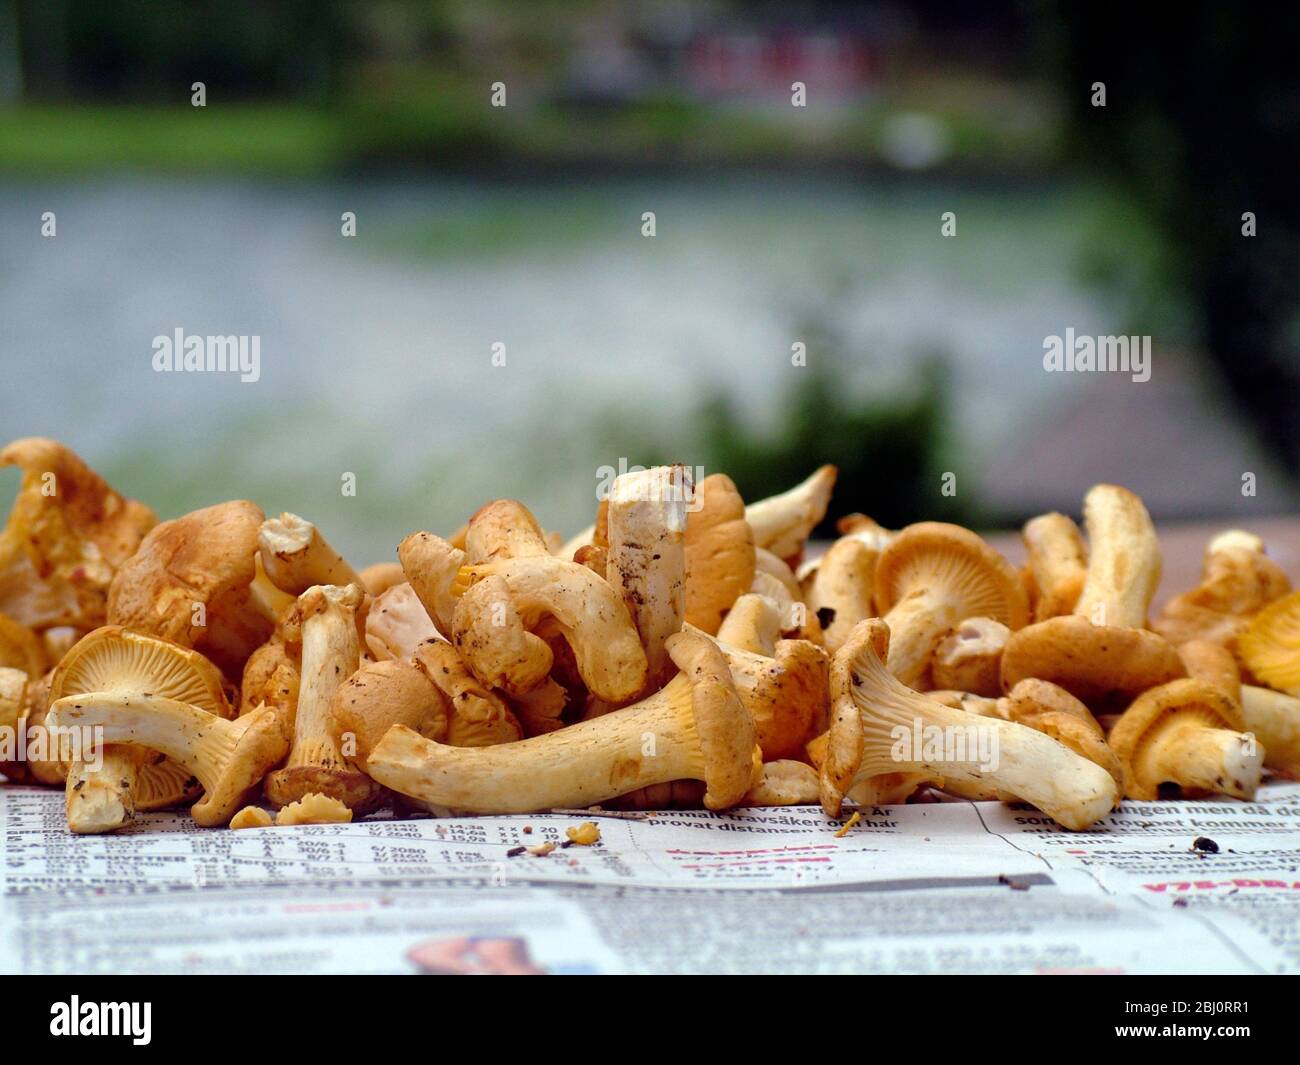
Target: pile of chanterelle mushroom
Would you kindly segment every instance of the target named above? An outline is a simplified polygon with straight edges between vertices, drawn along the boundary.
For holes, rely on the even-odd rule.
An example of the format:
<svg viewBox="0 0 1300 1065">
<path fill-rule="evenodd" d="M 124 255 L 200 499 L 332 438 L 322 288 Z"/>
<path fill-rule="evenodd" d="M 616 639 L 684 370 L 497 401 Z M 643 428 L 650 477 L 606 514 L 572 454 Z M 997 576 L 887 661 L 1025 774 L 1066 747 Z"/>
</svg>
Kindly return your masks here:
<svg viewBox="0 0 1300 1065">
<path fill-rule="evenodd" d="M 1254 535 L 1229 530 L 1209 543 L 1201 585 L 1174 598 L 1149 626 L 1148 609 L 1160 575 L 1160 546 L 1142 502 L 1123 488 L 1099 484 L 1083 500 L 1088 545 L 1070 517 L 1047 513 L 1024 526 L 1028 563 L 1019 571 L 970 530 L 928 521 L 894 532 L 856 515 L 820 558 L 803 560 L 806 539 L 825 514 L 836 471 L 827 465 L 785 494 L 747 506 L 724 474 L 695 483 L 680 465 L 619 475 L 592 528 L 567 543 L 543 531 L 522 503 L 495 499 L 448 538 L 416 531 L 397 547 L 397 560 L 354 570 L 309 522 L 288 513 L 269 520 L 251 501 L 226 501 L 159 524 L 148 507 L 119 495 L 65 446 L 32 437 L 0 450 L 0 464 L 21 466 L 23 482 L 0 543 L 0 769 L 9 780 L 66 787 L 68 827 L 80 834 L 118 830 L 138 812 L 189 804 L 199 825 L 243 827 L 276 824 L 348 820 L 380 809 L 512 814 L 593 806 L 725 808 L 817 802 L 834 818 L 846 797 L 858 804 L 898 803 L 929 787 L 972 799 L 1023 799 L 1070 829 L 1087 828 L 1127 797 L 1221 794 L 1251 799 L 1264 771 L 1300 773 L 1300 597 Z"/>
</svg>

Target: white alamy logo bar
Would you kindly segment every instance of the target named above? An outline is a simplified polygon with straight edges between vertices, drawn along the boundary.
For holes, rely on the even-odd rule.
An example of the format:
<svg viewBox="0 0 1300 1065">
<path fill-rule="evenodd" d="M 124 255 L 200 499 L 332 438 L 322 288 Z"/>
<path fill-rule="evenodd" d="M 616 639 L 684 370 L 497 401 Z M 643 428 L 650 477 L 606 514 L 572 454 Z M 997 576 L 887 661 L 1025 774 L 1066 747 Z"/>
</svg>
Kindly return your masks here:
<svg viewBox="0 0 1300 1065">
<path fill-rule="evenodd" d="M 0 727 L 0 762 L 7 763 L 42 762 L 82 762 L 89 770 L 97 772 L 103 765 L 103 726 L 88 728 L 73 726 L 48 726 L 38 729 L 30 729 L 5 725 Z"/>
<path fill-rule="evenodd" d="M 904 725 L 896 725 L 891 730 L 891 759 L 896 762 L 919 762 L 931 765 L 940 765 L 944 763 L 974 763 L 982 773 L 996 772 L 1000 763 L 999 735 L 996 729 L 978 724 L 941 726 L 925 724 L 920 717 L 914 719 L 910 729 Z"/>
<path fill-rule="evenodd" d="M 1149 380 L 1151 375 L 1151 336 L 1106 336 L 1076 335 L 1074 328 L 1067 328 L 1063 337 L 1058 335 L 1048 335 L 1043 342 L 1043 367 L 1048 372 L 1109 372 L 1130 373 L 1134 382 L 1143 383 Z"/>
<path fill-rule="evenodd" d="M 151 1002 L 83 1002 L 74 994 L 68 1002 L 56 1002 L 51 1005 L 50 1034 L 56 1036 L 130 1036 L 134 1045 L 148 1045 L 151 1040 Z"/>
<path fill-rule="evenodd" d="M 152 366 L 155 372 L 237 373 L 243 383 L 255 383 L 260 377 L 260 335 L 187 335 L 182 327 L 177 327 L 171 335 L 157 335 L 152 342 Z"/>
</svg>

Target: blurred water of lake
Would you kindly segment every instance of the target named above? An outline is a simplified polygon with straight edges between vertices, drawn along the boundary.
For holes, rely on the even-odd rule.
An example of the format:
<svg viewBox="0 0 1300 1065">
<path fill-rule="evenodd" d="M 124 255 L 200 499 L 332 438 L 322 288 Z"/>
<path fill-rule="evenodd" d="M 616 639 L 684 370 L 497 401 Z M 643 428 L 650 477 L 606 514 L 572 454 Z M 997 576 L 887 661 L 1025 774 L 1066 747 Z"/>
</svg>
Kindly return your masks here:
<svg viewBox="0 0 1300 1065">
<path fill-rule="evenodd" d="M 371 179 L 314 184 L 166 181 L 123 176 L 86 182 L 0 185 L 0 425 L 6 438 L 36 433 L 64 438 L 123 489 L 169 515 L 233 496 L 311 516 L 359 564 L 386 557 L 413 527 L 450 531 L 486 498 L 513 494 L 533 504 L 544 524 L 570 533 L 590 521 L 599 464 L 617 464 L 647 425 L 662 435 L 684 434 L 699 401 L 712 390 L 725 391 L 758 423 L 770 418 L 802 369 L 791 365 L 791 348 L 809 325 L 842 339 L 833 353 L 809 341 L 808 361 L 835 357 L 846 389 L 883 395 L 905 383 L 924 354 L 943 353 L 953 370 L 952 435 L 975 470 L 1076 382 L 1042 372 L 1042 338 L 1063 331 L 1114 333 L 1116 312 L 1076 279 L 1074 267 L 1089 208 L 1086 195 L 1060 187 L 973 190 L 784 176 L 764 179 L 598 180 L 549 186 Z M 180 327 L 190 334 L 259 335 L 262 378 L 153 372 L 151 341 Z M 41 238 L 40 215 L 56 212 L 57 238 Z M 958 236 L 940 236 L 943 211 L 957 212 Z M 357 213 L 356 238 L 339 234 L 344 211 Z M 355 499 L 339 490 L 345 472 L 358 478 Z M 640 235 L 646 211 L 656 213 L 656 236 Z M 493 344 L 505 344 L 505 366 L 494 365 Z"/>
</svg>

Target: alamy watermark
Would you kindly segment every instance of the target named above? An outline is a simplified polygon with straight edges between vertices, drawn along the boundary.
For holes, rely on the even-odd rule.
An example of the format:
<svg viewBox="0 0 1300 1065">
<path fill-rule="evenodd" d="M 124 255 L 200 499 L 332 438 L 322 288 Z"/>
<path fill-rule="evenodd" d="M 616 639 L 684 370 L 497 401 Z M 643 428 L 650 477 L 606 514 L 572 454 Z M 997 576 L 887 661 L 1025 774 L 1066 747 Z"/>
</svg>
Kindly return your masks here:
<svg viewBox="0 0 1300 1065">
<path fill-rule="evenodd" d="M 133 1045 L 143 1046 L 151 1043 L 151 1002 L 120 1001 L 114 1002 L 82 1001 L 76 994 L 67 1001 L 56 1001 L 50 1007 L 50 1036 L 103 1036 L 131 1038 Z"/>
<path fill-rule="evenodd" d="M 98 771 L 103 765 L 103 726 L 45 726 L 33 729 L 0 725 L 0 762 L 17 763 L 32 762 L 82 762 L 90 771 Z"/>
<path fill-rule="evenodd" d="M 171 335 L 158 335 L 152 341 L 152 366 L 155 372 L 179 372 L 238 373 L 242 383 L 253 383 L 260 379 L 260 335 L 187 335 L 182 327 L 177 327 Z"/>
<path fill-rule="evenodd" d="M 895 762 L 935 764 L 947 762 L 975 763 L 982 773 L 996 772 L 1000 762 L 998 733 L 996 728 L 978 724 L 941 726 L 926 725 L 920 717 L 914 719 L 911 726 L 897 725 L 891 729 L 891 757 Z"/>
<path fill-rule="evenodd" d="M 702 508 L 703 502 L 696 487 L 704 478 L 704 467 L 696 466 L 693 471 L 687 467 L 678 465 L 672 467 L 670 476 L 663 480 L 646 479 L 630 487 L 625 484 L 620 490 L 620 499 L 654 502 L 684 503 L 686 512 L 695 512 Z M 630 465 L 625 457 L 620 457 L 618 467 L 603 465 L 596 469 L 596 498 L 599 503 L 610 499 L 615 480 L 626 473 L 646 473 L 646 467 Z"/>
<path fill-rule="evenodd" d="M 1043 367 L 1048 372 L 1112 372 L 1131 373 L 1133 382 L 1144 383 L 1151 377 L 1151 336 L 1077 336 L 1072 327 L 1066 329 L 1064 337 L 1050 334 L 1043 341 Z"/>
</svg>

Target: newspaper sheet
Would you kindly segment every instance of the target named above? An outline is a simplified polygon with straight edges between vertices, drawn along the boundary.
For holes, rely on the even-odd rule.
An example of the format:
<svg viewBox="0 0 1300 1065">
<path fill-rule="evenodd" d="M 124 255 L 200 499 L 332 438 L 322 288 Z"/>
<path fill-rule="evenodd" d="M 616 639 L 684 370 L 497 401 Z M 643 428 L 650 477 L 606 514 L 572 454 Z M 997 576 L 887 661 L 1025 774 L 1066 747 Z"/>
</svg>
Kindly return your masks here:
<svg viewBox="0 0 1300 1065">
<path fill-rule="evenodd" d="M 4 888 L 0 969 L 22 973 L 533 972 L 557 973 L 1300 972 L 1300 784 L 1271 783 L 1249 804 L 1230 800 L 1130 803 L 1088 833 L 1068 833 L 1029 806 L 951 801 L 862 809 L 862 819 L 841 837 L 816 807 L 710 812 L 663 812 L 636 819 L 599 818 L 599 845 L 559 847 L 540 857 L 519 848 L 562 842 L 578 815 L 445 818 L 229 831 L 197 829 L 185 813 L 143 814 L 127 832 L 76 838 L 65 829 L 62 793 L 14 786 L 0 790 Z"/>
</svg>

